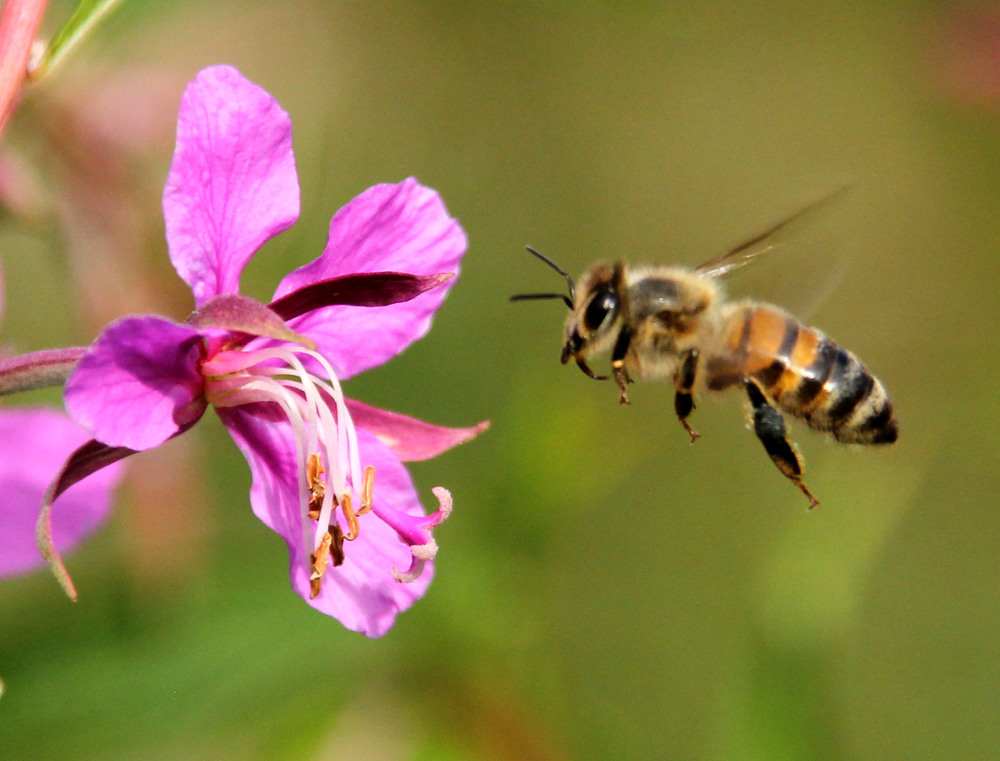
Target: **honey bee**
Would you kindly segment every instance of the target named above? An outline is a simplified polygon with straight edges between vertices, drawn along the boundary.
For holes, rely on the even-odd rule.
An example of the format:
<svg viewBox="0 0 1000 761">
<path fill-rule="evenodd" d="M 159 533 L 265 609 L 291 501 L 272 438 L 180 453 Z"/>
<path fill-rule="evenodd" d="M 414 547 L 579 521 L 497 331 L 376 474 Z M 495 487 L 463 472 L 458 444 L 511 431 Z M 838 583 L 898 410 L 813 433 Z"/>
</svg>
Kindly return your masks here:
<svg viewBox="0 0 1000 761">
<path fill-rule="evenodd" d="M 562 268 L 529 246 L 527 250 L 565 278 L 569 292 L 518 294 L 510 300 L 561 299 L 569 306 L 560 361 L 565 364 L 571 359 L 592 379 L 608 380 L 591 369 L 587 360 L 610 351 L 612 373 L 623 404 L 628 403 L 627 386 L 635 377 L 673 381 L 675 413 L 693 443 L 700 437 L 687 420 L 695 408 L 695 393 L 704 390 L 716 392 L 742 386 L 750 403 L 754 431 L 777 468 L 808 498 L 810 509 L 820 503 L 803 481 L 803 460 L 788 437 L 783 412 L 840 442 L 852 444 L 890 444 L 899 437 L 892 403 L 883 385 L 853 353 L 839 346 L 818 330 L 807 326 L 778 306 L 750 300 L 727 301 L 718 277 L 747 264 L 774 248 L 774 236 L 792 221 L 829 199 L 825 198 L 802 209 L 762 233 L 693 269 L 675 266 L 630 266 L 622 262 L 594 264 L 577 284 Z"/>
</svg>

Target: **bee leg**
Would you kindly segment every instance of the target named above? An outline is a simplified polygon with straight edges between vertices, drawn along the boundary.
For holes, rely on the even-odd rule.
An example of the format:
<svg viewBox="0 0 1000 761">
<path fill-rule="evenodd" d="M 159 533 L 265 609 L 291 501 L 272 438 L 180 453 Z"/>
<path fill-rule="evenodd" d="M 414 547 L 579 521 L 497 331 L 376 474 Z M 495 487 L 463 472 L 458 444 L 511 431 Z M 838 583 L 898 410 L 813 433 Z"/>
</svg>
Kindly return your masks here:
<svg viewBox="0 0 1000 761">
<path fill-rule="evenodd" d="M 803 468 L 801 459 L 792 443 L 787 439 L 785 422 L 779 411 L 768 402 L 757 383 L 750 379 L 743 379 L 753 411 L 754 431 L 780 472 L 795 484 L 810 501 L 809 510 L 820 504 L 802 480 Z"/>
<path fill-rule="evenodd" d="M 625 366 L 625 359 L 631 344 L 631 331 L 627 326 L 623 326 L 616 341 L 612 354 L 612 369 L 614 378 L 620 390 L 620 404 L 629 404 L 627 394 L 627 384 L 633 382 Z"/>
<path fill-rule="evenodd" d="M 696 378 L 699 355 L 698 349 L 691 349 L 683 355 L 683 361 L 675 380 L 676 393 L 674 403 L 677 416 L 680 422 L 689 435 L 693 444 L 701 435 L 693 429 L 687 421 L 688 417 L 695 408 L 692 393 Z"/>
</svg>

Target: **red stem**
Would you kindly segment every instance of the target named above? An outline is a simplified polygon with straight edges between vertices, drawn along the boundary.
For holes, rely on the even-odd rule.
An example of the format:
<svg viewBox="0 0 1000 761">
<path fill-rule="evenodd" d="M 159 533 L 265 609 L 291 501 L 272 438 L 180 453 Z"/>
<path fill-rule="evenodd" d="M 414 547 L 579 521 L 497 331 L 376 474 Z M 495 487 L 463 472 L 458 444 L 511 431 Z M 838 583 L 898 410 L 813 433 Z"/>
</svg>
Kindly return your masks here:
<svg viewBox="0 0 1000 761">
<path fill-rule="evenodd" d="M 22 85 L 27 76 L 32 44 L 35 39 L 46 5 L 46 0 L 6 0 L 0 10 L 0 135 L 16 105 Z"/>
</svg>

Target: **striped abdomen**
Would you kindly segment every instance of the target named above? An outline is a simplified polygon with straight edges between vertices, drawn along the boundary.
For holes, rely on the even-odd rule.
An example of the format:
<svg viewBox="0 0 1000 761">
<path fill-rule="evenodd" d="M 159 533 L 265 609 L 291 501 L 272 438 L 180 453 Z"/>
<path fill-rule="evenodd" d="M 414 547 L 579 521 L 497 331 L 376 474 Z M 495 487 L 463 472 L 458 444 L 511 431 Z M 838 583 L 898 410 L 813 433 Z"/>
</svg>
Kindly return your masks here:
<svg viewBox="0 0 1000 761">
<path fill-rule="evenodd" d="M 778 408 L 805 422 L 814 429 L 830 433 L 839 441 L 847 443 L 882 444 L 897 441 L 898 431 L 892 404 L 881 382 L 871 374 L 854 354 L 839 347 L 819 331 L 802 325 L 792 316 L 773 306 L 749 303 L 733 305 L 722 329 L 723 353 L 709 359 L 706 366 L 709 389 L 723 390 L 749 377 L 756 379 Z"/>
</svg>

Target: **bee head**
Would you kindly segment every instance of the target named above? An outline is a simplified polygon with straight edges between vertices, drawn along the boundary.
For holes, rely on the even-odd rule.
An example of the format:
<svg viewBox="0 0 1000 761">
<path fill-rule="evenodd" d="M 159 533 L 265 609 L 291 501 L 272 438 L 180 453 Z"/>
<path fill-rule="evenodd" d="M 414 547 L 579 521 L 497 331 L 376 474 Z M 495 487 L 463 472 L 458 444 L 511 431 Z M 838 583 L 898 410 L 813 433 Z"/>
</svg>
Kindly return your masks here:
<svg viewBox="0 0 1000 761">
<path fill-rule="evenodd" d="M 510 297 L 511 301 L 547 299 L 561 299 L 571 311 L 566 322 L 566 336 L 560 359 L 565 365 L 571 357 L 587 376 L 604 381 L 607 377 L 596 374 L 586 363 L 583 354 L 606 335 L 610 335 L 610 329 L 615 323 L 620 310 L 620 299 L 617 286 L 622 277 L 620 267 L 603 264 L 596 265 L 585 276 L 579 291 L 568 273 L 532 247 L 525 249 L 564 277 L 568 287 L 568 294 L 554 293 L 541 293 L 519 294 Z"/>
<path fill-rule="evenodd" d="M 565 324 L 565 339 L 561 359 L 566 364 L 572 357 L 584 373 L 591 377 L 600 378 L 586 365 L 585 356 L 598 354 L 607 349 L 616 336 L 622 310 L 622 298 L 623 268 L 619 265 L 600 263 L 593 266 L 584 276 L 577 291 L 574 307 Z"/>
</svg>

